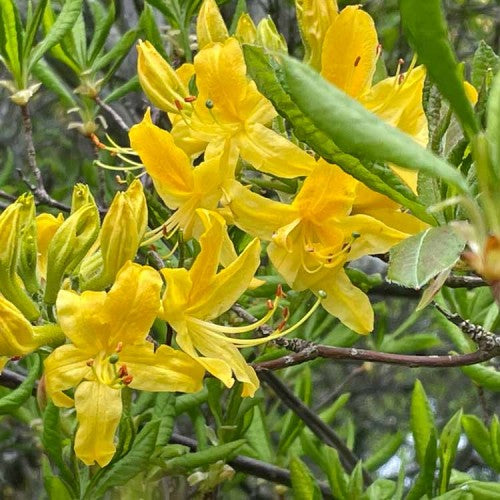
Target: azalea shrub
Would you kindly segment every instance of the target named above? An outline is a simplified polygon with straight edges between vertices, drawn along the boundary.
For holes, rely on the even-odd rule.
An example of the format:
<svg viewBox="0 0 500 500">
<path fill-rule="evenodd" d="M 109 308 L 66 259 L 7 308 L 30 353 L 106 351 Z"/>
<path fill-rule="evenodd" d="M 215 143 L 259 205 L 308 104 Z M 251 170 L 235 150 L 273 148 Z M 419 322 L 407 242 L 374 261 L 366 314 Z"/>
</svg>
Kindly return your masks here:
<svg viewBox="0 0 500 500">
<path fill-rule="evenodd" d="M 301 43 L 293 43 L 293 31 L 284 36 L 270 16 L 258 20 L 251 3 L 208 0 L 117 2 L 110 0 L 0 0 L 0 54 L 5 131 L 14 123 L 19 130 L 0 156 L 0 482 L 3 497 L 66 499 L 123 498 L 195 498 L 475 499 L 500 497 L 500 432 L 497 408 L 500 385 L 500 311 L 500 62 L 494 50 L 482 39 L 463 61 L 457 58 L 440 0 L 403 0 L 380 7 L 376 21 L 364 7 L 331 0 L 298 0 L 281 8 L 291 14 Z M 390 17 L 401 23 L 404 60 L 394 57 Z"/>
</svg>

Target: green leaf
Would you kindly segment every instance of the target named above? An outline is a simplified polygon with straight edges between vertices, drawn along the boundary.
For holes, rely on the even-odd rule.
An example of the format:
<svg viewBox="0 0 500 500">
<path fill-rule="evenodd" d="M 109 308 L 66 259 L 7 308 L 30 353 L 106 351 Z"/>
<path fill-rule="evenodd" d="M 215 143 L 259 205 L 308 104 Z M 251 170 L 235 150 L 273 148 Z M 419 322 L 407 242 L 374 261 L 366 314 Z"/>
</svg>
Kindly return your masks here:
<svg viewBox="0 0 500 500">
<path fill-rule="evenodd" d="M 327 409 L 321 411 L 319 417 L 326 423 L 331 423 L 334 419 L 337 413 L 346 405 L 350 398 L 351 394 L 349 393 L 343 393 L 337 398 L 335 400 Z"/>
<path fill-rule="evenodd" d="M 500 468 L 500 426 L 498 416 L 494 415 L 491 421 L 490 430 L 491 446 L 494 458 L 498 468 Z"/>
<path fill-rule="evenodd" d="M 349 499 L 348 494 L 348 484 L 346 474 L 341 464 L 337 450 L 326 445 L 323 449 L 323 455 L 324 459 L 322 464 L 319 464 L 326 475 L 332 491 L 335 495 L 335 497 L 341 500 L 345 500 Z"/>
<path fill-rule="evenodd" d="M 18 408 L 32 396 L 33 390 L 40 373 L 41 367 L 41 362 L 39 354 L 34 354 L 29 357 L 29 359 L 32 363 L 27 376 L 20 386 L 12 391 L 6 396 L 0 399 L 0 415 L 6 414 Z"/>
<path fill-rule="evenodd" d="M 112 26 L 115 19 L 116 10 L 114 1 L 109 4 L 104 9 L 99 0 L 89 0 L 89 5 L 93 14 L 94 22 L 94 26 L 93 35 L 87 51 L 87 65 L 91 66 L 103 48 Z"/>
<path fill-rule="evenodd" d="M 278 67 L 277 75 L 270 59 L 261 48 L 247 45 L 243 47 L 249 73 L 261 92 L 271 101 L 280 114 L 292 124 L 296 137 L 308 144 L 321 156 L 331 163 L 337 164 L 346 172 L 362 182 L 375 191 L 385 195 L 408 208 L 420 219 L 434 225 L 435 219 L 429 214 L 410 189 L 389 167 L 375 166 L 377 165 L 366 166 L 358 159 L 341 151 L 332 139 L 314 123 L 307 113 L 302 111 L 294 100 L 289 96 L 278 78 L 281 74 Z"/>
<path fill-rule="evenodd" d="M 169 57 L 164 47 L 163 41 L 151 8 L 146 4 L 142 13 L 139 20 L 139 27 L 144 33 L 145 38 L 150 42 L 166 61 L 169 61 Z"/>
<path fill-rule="evenodd" d="M 100 471 L 101 473 L 96 475 L 89 485 L 84 496 L 85 499 L 98 498 L 102 496 L 106 491 L 112 487 L 122 485 L 126 483 L 141 471 L 146 470 L 156 446 L 157 437 L 160 425 L 159 421 L 155 420 L 154 422 L 149 422 L 139 433 L 136 438 L 130 451 L 122 458 L 116 462 Z"/>
<path fill-rule="evenodd" d="M 440 437 L 439 444 L 440 475 L 439 478 L 439 493 L 446 493 L 449 484 L 452 468 L 455 458 L 461 431 L 461 425 L 462 411 L 460 408 L 447 423 L 443 429 Z"/>
<path fill-rule="evenodd" d="M 404 286 L 417 289 L 424 285 L 431 279 L 445 269 L 453 265 L 458 259 L 464 247 L 465 243 L 449 225 L 428 229 L 401 242 L 390 250 L 390 261 L 387 279 Z"/>
<path fill-rule="evenodd" d="M 423 2 L 419 0 L 400 0 L 400 10 L 403 29 L 412 47 L 417 53 L 421 61 L 425 65 L 430 76 L 442 94 L 449 102 L 460 121 L 465 132 L 470 139 L 480 130 L 471 104 L 468 99 L 464 89 L 461 69 L 457 62 L 448 38 L 448 34 L 440 0 L 427 0 Z"/>
<path fill-rule="evenodd" d="M 156 402 L 153 411 L 153 421 L 157 420 L 159 422 L 159 426 L 156 444 L 157 447 L 162 447 L 168 444 L 173 430 L 175 415 L 175 396 L 171 393 L 158 393 L 156 397 Z"/>
<path fill-rule="evenodd" d="M 132 77 L 132 78 L 122 85 L 115 88 L 108 94 L 104 100 L 105 103 L 110 103 L 119 99 L 131 92 L 140 92 L 141 88 L 137 74 Z"/>
<path fill-rule="evenodd" d="M 500 392 L 500 372 L 495 369 L 495 367 L 481 364 L 467 366 L 461 367 L 461 371 L 468 377 L 480 386 L 491 391 Z"/>
<path fill-rule="evenodd" d="M 398 430 L 394 435 L 385 436 L 382 442 L 375 453 L 370 456 L 364 463 L 365 470 L 374 471 L 387 462 L 397 451 L 401 445 L 404 439 L 404 435 Z"/>
<path fill-rule="evenodd" d="M 71 30 L 78 18 L 82 10 L 82 4 L 83 0 L 66 0 L 57 18 L 47 34 L 40 43 L 36 45 L 30 57 L 28 72 L 45 53 L 60 42 L 67 32 Z"/>
<path fill-rule="evenodd" d="M 392 339 L 390 335 L 385 337 L 380 347 L 381 351 L 392 353 L 412 353 L 426 350 L 441 344 L 441 343 L 435 334 L 409 334 L 403 338 Z"/>
<path fill-rule="evenodd" d="M 167 460 L 157 464 L 170 474 L 186 473 L 198 467 L 202 467 L 216 462 L 220 460 L 229 461 L 235 456 L 240 449 L 247 442 L 243 438 L 232 442 L 208 448 L 204 450 L 196 452 L 188 453 L 184 455 Z"/>
<path fill-rule="evenodd" d="M 499 71 L 493 81 L 488 100 L 487 115 L 487 129 L 486 134 L 489 146 L 490 155 L 493 168 L 494 177 L 500 182 L 500 73 Z"/>
<path fill-rule="evenodd" d="M 58 96 L 61 101 L 68 109 L 76 106 L 76 102 L 73 94 L 67 86 L 52 69 L 42 58 L 33 68 L 32 72 L 35 77 L 48 89 Z"/>
<path fill-rule="evenodd" d="M 63 481 L 58 477 L 52 474 L 52 472 L 46 458 L 42 456 L 42 471 L 44 487 L 47 494 L 49 500 L 70 500 L 75 499 L 76 495 L 70 493 L 67 488 Z"/>
<path fill-rule="evenodd" d="M 356 464 L 356 465 L 350 477 L 348 487 L 348 495 L 350 499 L 359 499 L 363 491 L 363 484 L 362 465 L 361 461 Z"/>
<path fill-rule="evenodd" d="M 436 431 L 433 417 L 430 405 L 423 387 L 420 381 L 416 380 L 411 400 L 410 423 L 411 428 L 415 444 L 416 458 L 421 467 L 425 465 L 426 454 L 431 437 L 435 439 Z"/>
<path fill-rule="evenodd" d="M 0 13 L 2 24 L 0 39 L 2 47 L 2 53 L 8 68 L 12 74 L 18 86 L 23 86 L 21 71 L 22 59 L 21 49 L 22 41 L 22 28 L 19 21 L 19 13 L 17 9 L 16 4 L 13 0 L 0 0 Z"/>
<path fill-rule="evenodd" d="M 282 55 L 282 66 L 286 83 L 286 89 L 293 101 L 307 118 L 342 150 L 349 154 L 375 162 L 392 163 L 405 168 L 426 172 L 443 180 L 454 186 L 460 191 L 465 193 L 469 191 L 465 178 L 452 166 L 419 145 L 408 135 L 384 122 L 342 91 L 328 82 L 312 69 L 303 63 Z"/>
<path fill-rule="evenodd" d="M 292 485 L 292 492 L 294 500 L 312 500 L 315 496 L 315 484 L 310 472 L 306 465 L 297 457 L 295 456 L 291 458 L 289 466 Z"/>
<path fill-rule="evenodd" d="M 406 500 L 420 500 L 423 498 L 432 498 L 433 486 L 436 466 L 437 452 L 436 438 L 434 434 L 430 436 L 425 452 L 425 456 L 419 473 L 412 487 L 408 493 Z"/>
<path fill-rule="evenodd" d="M 396 483 L 393 481 L 381 478 L 379 478 L 372 483 L 366 490 L 362 496 L 362 500 L 394 500 L 394 495 L 396 492 Z"/>
<path fill-rule="evenodd" d="M 261 459 L 266 462 L 271 463 L 274 461 L 274 455 L 269 437 L 269 433 L 267 427 L 266 419 L 264 418 L 263 411 L 260 405 L 254 408 L 254 415 L 250 425 L 247 430 L 244 437 L 248 441 L 248 445 L 255 451 L 255 457 Z"/>
<path fill-rule="evenodd" d="M 45 452 L 53 464 L 57 467 L 62 478 L 69 485 L 73 485 L 75 481 L 73 474 L 66 463 L 63 458 L 63 437 L 61 429 L 59 413 L 59 408 L 49 401 L 43 415 L 43 429 L 41 439 Z"/>
<path fill-rule="evenodd" d="M 175 409 L 176 411 L 176 417 L 186 412 L 195 407 L 199 407 L 208 400 L 208 391 L 206 387 L 200 391 L 196 393 L 192 394 L 184 394 L 180 396 L 177 396 Z"/>
<path fill-rule="evenodd" d="M 31 50 L 37 32 L 40 26 L 47 3 L 47 0 L 40 0 L 37 6 L 33 15 L 27 24 L 24 38 L 23 43 L 23 60 L 27 59 Z"/>
<path fill-rule="evenodd" d="M 500 464 L 497 464 L 491 443 L 490 433 L 481 420 L 474 415 L 463 415 L 461 421 L 464 430 L 470 443 L 482 458 L 486 464 L 495 470 L 500 472 Z"/>
<path fill-rule="evenodd" d="M 488 44 L 481 39 L 480 41 L 473 58 L 472 65 L 471 82 L 477 89 L 481 88 L 488 72 L 492 71 L 493 75 L 497 72 L 499 65 L 499 58 Z"/>
</svg>

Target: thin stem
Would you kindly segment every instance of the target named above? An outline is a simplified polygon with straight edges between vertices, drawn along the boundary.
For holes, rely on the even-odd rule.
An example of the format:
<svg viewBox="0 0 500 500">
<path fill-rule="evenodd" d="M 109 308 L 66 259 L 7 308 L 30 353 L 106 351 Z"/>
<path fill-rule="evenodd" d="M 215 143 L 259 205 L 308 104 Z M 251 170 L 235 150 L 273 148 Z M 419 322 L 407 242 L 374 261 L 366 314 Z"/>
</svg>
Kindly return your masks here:
<svg viewBox="0 0 500 500">
<path fill-rule="evenodd" d="M 39 203 L 54 207 L 64 211 L 70 212 L 70 207 L 67 206 L 52 198 L 47 192 L 45 188 L 42 175 L 36 160 L 36 152 L 33 139 L 33 132 L 31 118 L 27 104 L 20 106 L 22 116 L 25 139 L 25 144 L 29 169 L 35 180 L 35 184 L 32 184 L 22 171 L 18 170 L 22 179 L 32 192 Z"/>
<path fill-rule="evenodd" d="M 102 100 L 99 96 L 95 96 L 94 100 L 98 105 L 100 107 L 108 113 L 114 120 L 120 128 L 124 132 L 128 133 L 130 129 L 118 112 L 113 109 L 112 107 Z"/>
</svg>

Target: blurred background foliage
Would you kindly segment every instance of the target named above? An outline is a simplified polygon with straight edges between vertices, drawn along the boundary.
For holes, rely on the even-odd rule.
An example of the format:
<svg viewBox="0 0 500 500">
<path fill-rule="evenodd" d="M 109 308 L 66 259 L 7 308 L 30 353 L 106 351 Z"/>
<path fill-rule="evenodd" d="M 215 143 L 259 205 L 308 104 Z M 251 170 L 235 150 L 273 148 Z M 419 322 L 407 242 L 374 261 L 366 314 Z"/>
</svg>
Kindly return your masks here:
<svg viewBox="0 0 500 500">
<path fill-rule="evenodd" d="M 97 70 L 90 84 L 104 78 L 95 95 L 81 86 L 89 81 L 85 67 L 79 67 L 53 52 L 45 58 L 52 71 L 67 90 L 69 98 L 42 88 L 30 102 L 37 156 L 48 192 L 57 200 L 68 201 L 73 184 L 80 181 L 86 182 L 108 202 L 118 187 L 113 172 L 96 169 L 94 159 L 110 162 L 89 138 L 88 131 L 94 131 L 105 142 L 105 133 L 122 146 L 127 144 L 126 132 L 98 100 L 108 102 L 129 127 L 141 120 L 147 102 L 136 82 L 135 39 L 155 36 L 163 43 L 166 55 L 175 63 L 181 63 L 189 50 L 196 50 L 196 40 L 186 36 L 186 29 L 195 22 L 188 11 L 179 16 L 165 16 L 149 6 L 145 17 L 143 0 L 122 0 L 115 2 L 116 18 L 107 38 L 104 53 L 112 50 L 127 32 L 132 34 L 120 53 Z M 403 463 L 405 467 L 405 486 L 409 486 L 419 470 L 415 456 L 409 419 L 411 396 L 417 377 L 424 385 L 439 430 L 459 408 L 489 423 L 499 403 L 498 392 L 484 390 L 458 369 L 420 369 L 370 364 L 356 365 L 318 360 L 280 372 L 283 380 L 318 413 L 325 412 L 325 418 L 357 455 L 370 463 L 371 470 L 380 477 L 396 479 Z M 372 294 L 377 316 L 377 329 L 370 337 L 362 338 L 349 332 L 333 318 L 319 310 L 300 334 L 302 338 L 332 345 L 364 347 L 390 352 L 444 354 L 456 348 L 450 327 L 431 309 L 409 315 L 419 301 L 417 294 L 386 291 Z M 39 437 L 31 431 L 41 424 L 31 417 L 29 406 L 13 418 L 5 415 L 0 417 L 0 498 L 39 498 L 41 449 Z M 500 46 L 500 6 L 496 0 L 445 0 L 444 4 L 454 46 L 468 73 L 472 57 L 482 39 L 498 53 Z M 19 109 L 8 98 L 7 90 L 0 90 L 0 189 L 16 197 L 26 189 L 17 172 L 26 163 Z M 393 73 L 400 58 L 410 62 L 411 52 L 401 33 L 397 0 L 368 0 L 361 3 L 375 20 L 389 74 Z M 264 386 L 257 397 L 259 410 L 266 416 L 272 446 L 269 459 L 280 465 L 287 466 L 285 458 L 291 450 L 299 454 L 304 443 L 289 430 L 296 424 L 291 415 Z M 287 40 L 290 53 L 299 57 L 302 51 L 292 2 L 284 0 L 247 0 L 248 9 L 255 21 L 269 14 Z M 495 330 L 500 322 L 498 314 L 491 315 L 492 298 L 488 289 L 447 291 L 448 301 L 473 322 L 484 323 L 487 314 L 490 329 Z M 461 435 L 454 468 L 476 479 L 495 481 L 499 476 L 483 460 L 466 437 Z M 221 490 L 225 498 L 267 498 L 281 491 L 254 478 L 238 474 Z M 213 408 L 203 405 L 194 417 L 181 419 L 177 425 L 179 430 L 201 437 L 199 429 L 214 425 Z M 308 304 L 306 295 L 290 293 L 291 307 L 299 317 Z M 86 37 L 89 41 L 93 28 L 91 3 L 85 2 L 84 16 Z M 221 2 L 221 10 L 228 24 L 232 23 L 237 1 Z M 372 457 L 390 441 L 394 449 L 377 459 Z M 319 478 L 325 479 L 324 474 L 312 460 L 307 463 Z M 260 311 L 251 301 L 245 305 L 257 316 Z M 277 348 L 267 346 L 258 355 L 265 356 Z M 26 12 L 27 1 L 17 1 L 21 13 Z M 361 2 L 339 0 L 339 7 Z M 170 478 L 165 491 L 178 483 Z M 102 5 L 109 10 L 111 1 L 103 0 Z M 1 69 L 0 79 L 7 77 Z"/>
</svg>

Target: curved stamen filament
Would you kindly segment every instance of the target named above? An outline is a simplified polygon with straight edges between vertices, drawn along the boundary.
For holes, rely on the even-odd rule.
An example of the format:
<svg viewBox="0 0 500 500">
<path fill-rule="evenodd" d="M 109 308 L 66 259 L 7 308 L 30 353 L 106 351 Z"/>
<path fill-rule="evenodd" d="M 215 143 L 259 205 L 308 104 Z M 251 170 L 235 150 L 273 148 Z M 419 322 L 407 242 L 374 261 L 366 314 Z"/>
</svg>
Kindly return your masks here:
<svg viewBox="0 0 500 500">
<path fill-rule="evenodd" d="M 108 165 L 98 160 L 94 160 L 94 164 L 95 164 L 100 167 L 108 170 L 121 171 L 125 171 L 138 170 L 143 168 L 143 166 L 116 166 Z"/>
</svg>

